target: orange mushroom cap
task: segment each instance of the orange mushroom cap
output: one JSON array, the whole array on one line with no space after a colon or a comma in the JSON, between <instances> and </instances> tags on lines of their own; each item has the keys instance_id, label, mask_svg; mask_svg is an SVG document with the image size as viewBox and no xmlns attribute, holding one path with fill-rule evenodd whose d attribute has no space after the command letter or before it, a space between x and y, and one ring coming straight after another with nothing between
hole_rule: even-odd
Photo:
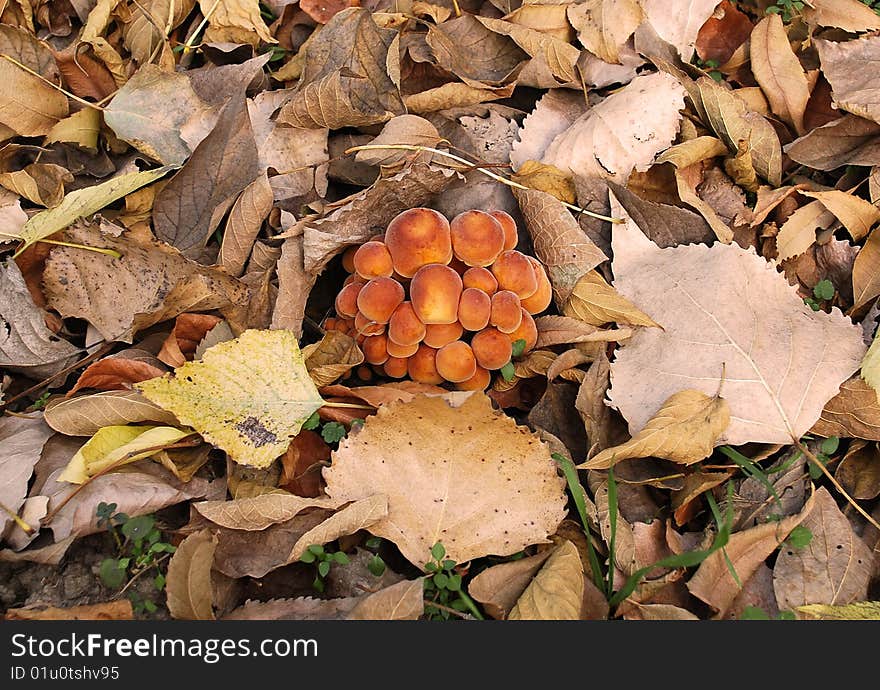
<instances>
[{"instance_id":1,"label":"orange mushroom cap","mask_svg":"<svg viewBox=\"0 0 880 690\"><path fill-rule=\"evenodd\" d=\"M521 300L522 306L531 314L539 314L548 308L552 300L552 285L542 264L536 259L532 257L527 257L535 272L538 283L538 288L534 294L527 298Z\"/></svg>"},{"instance_id":2,"label":"orange mushroom cap","mask_svg":"<svg viewBox=\"0 0 880 690\"><path fill-rule=\"evenodd\" d=\"M491 314L492 299L484 292L476 288L465 288L462 292L459 303L458 318L463 328L470 331L479 331L488 325Z\"/></svg>"},{"instance_id":3,"label":"orange mushroom cap","mask_svg":"<svg viewBox=\"0 0 880 690\"><path fill-rule=\"evenodd\" d=\"M354 255L358 248L357 244L347 248L342 255L342 265L345 271L349 273L355 273L354 262Z\"/></svg>"},{"instance_id":4,"label":"orange mushroom cap","mask_svg":"<svg viewBox=\"0 0 880 690\"><path fill-rule=\"evenodd\" d=\"M408 373L411 379L420 383L433 384L440 384L445 380L441 377L436 368L436 356L437 350L421 343L416 353L409 358L408 363Z\"/></svg>"},{"instance_id":5,"label":"orange mushroom cap","mask_svg":"<svg viewBox=\"0 0 880 690\"><path fill-rule=\"evenodd\" d=\"M473 288L481 290L490 296L496 292L498 288L498 283L491 271L483 267L471 267L462 276L463 288Z\"/></svg>"},{"instance_id":6,"label":"orange mushroom cap","mask_svg":"<svg viewBox=\"0 0 880 690\"><path fill-rule=\"evenodd\" d=\"M494 326L503 333L508 333L516 330L519 326L522 319L520 299L516 294L508 290L502 290L495 293L491 298L491 307L490 324Z\"/></svg>"},{"instance_id":7,"label":"orange mushroom cap","mask_svg":"<svg viewBox=\"0 0 880 690\"><path fill-rule=\"evenodd\" d=\"M389 335L386 345L387 352L390 357L401 358L407 358L414 354L417 351L419 343L414 343L410 345L400 345L394 342Z\"/></svg>"},{"instance_id":8,"label":"orange mushroom cap","mask_svg":"<svg viewBox=\"0 0 880 690\"><path fill-rule=\"evenodd\" d=\"M383 365L383 370L387 376L398 379L403 378L407 375L408 369L408 359L390 356Z\"/></svg>"},{"instance_id":9,"label":"orange mushroom cap","mask_svg":"<svg viewBox=\"0 0 880 690\"><path fill-rule=\"evenodd\" d=\"M395 309L388 323L388 338L398 345L407 346L417 344L423 340L426 331L426 327L416 314L410 301L404 301Z\"/></svg>"},{"instance_id":10,"label":"orange mushroom cap","mask_svg":"<svg viewBox=\"0 0 880 690\"><path fill-rule=\"evenodd\" d=\"M358 279L344 286L337 295L334 305L337 314L342 317L353 318L356 314L358 310L358 306L357 301L361 290L366 283Z\"/></svg>"},{"instance_id":11,"label":"orange mushroom cap","mask_svg":"<svg viewBox=\"0 0 880 690\"><path fill-rule=\"evenodd\" d=\"M449 223L445 217L435 210L427 208L414 208L402 212L389 223L385 235L385 243L392 257L394 270L402 276L411 277L423 266L434 263L448 264L453 256Z\"/></svg>"},{"instance_id":12,"label":"orange mushroom cap","mask_svg":"<svg viewBox=\"0 0 880 690\"><path fill-rule=\"evenodd\" d=\"M401 284L389 277L379 277L371 280L361 288L357 298L357 305L360 312L369 320L382 324L386 324L394 311L404 300L405 292Z\"/></svg>"},{"instance_id":13,"label":"orange mushroom cap","mask_svg":"<svg viewBox=\"0 0 880 690\"><path fill-rule=\"evenodd\" d=\"M477 210L471 210L458 214L450 223L450 227L453 250L455 256L468 266L487 266L493 263L500 253L504 250L505 234L501 224L491 215L485 212Z\"/></svg>"},{"instance_id":14,"label":"orange mushroom cap","mask_svg":"<svg viewBox=\"0 0 880 690\"><path fill-rule=\"evenodd\" d=\"M385 244L380 242L368 241L359 247L354 255L353 261L356 272L366 281L380 277L391 277L393 272L393 265L391 256Z\"/></svg>"},{"instance_id":15,"label":"orange mushroom cap","mask_svg":"<svg viewBox=\"0 0 880 690\"><path fill-rule=\"evenodd\" d=\"M354 318L353 325L353 329L359 344L362 342L363 338L381 334L385 332L385 325L378 323L367 318L360 312L357 312Z\"/></svg>"},{"instance_id":16,"label":"orange mushroom cap","mask_svg":"<svg viewBox=\"0 0 880 690\"><path fill-rule=\"evenodd\" d=\"M387 348L387 337L384 333L379 335L370 336L365 339L362 348L366 363L377 365L383 364L388 359L389 355Z\"/></svg>"},{"instance_id":17,"label":"orange mushroom cap","mask_svg":"<svg viewBox=\"0 0 880 690\"><path fill-rule=\"evenodd\" d=\"M486 369L477 364L475 373L470 379L456 384L456 389L466 391L485 390L491 382L491 373Z\"/></svg>"},{"instance_id":18,"label":"orange mushroom cap","mask_svg":"<svg viewBox=\"0 0 880 690\"><path fill-rule=\"evenodd\" d=\"M499 290L509 290L515 293L522 299L528 298L538 290L538 283L535 271L527 256L515 250L504 250L499 256L490 269L498 282Z\"/></svg>"},{"instance_id":19,"label":"orange mushroom cap","mask_svg":"<svg viewBox=\"0 0 880 690\"><path fill-rule=\"evenodd\" d=\"M530 351L534 348L537 341L538 335L536 324L533 318L525 308L522 308L522 321L517 329L507 334L512 343L520 339L525 340L526 344L523 352L524 354Z\"/></svg>"},{"instance_id":20,"label":"orange mushroom cap","mask_svg":"<svg viewBox=\"0 0 880 690\"><path fill-rule=\"evenodd\" d=\"M429 264L419 269L413 277L410 286L410 297L416 314L425 325L436 324L447 324L454 323L457 319L458 305L462 289L462 279L454 270L443 264Z\"/></svg>"},{"instance_id":21,"label":"orange mushroom cap","mask_svg":"<svg viewBox=\"0 0 880 690\"><path fill-rule=\"evenodd\" d=\"M463 335L464 329L460 323L456 322L452 324L432 324L427 326L425 337L423 341L425 344L436 349L457 340Z\"/></svg>"},{"instance_id":22,"label":"orange mushroom cap","mask_svg":"<svg viewBox=\"0 0 880 690\"><path fill-rule=\"evenodd\" d=\"M479 365L486 369L493 370L500 369L510 361L512 353L512 343L508 336L495 328L489 327L475 334L471 342L471 346Z\"/></svg>"},{"instance_id":23,"label":"orange mushroom cap","mask_svg":"<svg viewBox=\"0 0 880 690\"><path fill-rule=\"evenodd\" d=\"M435 365L438 372L445 380L455 383L466 381L475 375L477 366L476 359L470 345L461 341L455 341L444 346L438 350L435 359Z\"/></svg>"},{"instance_id":24,"label":"orange mushroom cap","mask_svg":"<svg viewBox=\"0 0 880 690\"><path fill-rule=\"evenodd\" d=\"M504 249L509 250L514 249L518 242L518 234L516 224L513 218L507 213L501 210L490 211L490 213L501 225L505 235Z\"/></svg>"}]
</instances>

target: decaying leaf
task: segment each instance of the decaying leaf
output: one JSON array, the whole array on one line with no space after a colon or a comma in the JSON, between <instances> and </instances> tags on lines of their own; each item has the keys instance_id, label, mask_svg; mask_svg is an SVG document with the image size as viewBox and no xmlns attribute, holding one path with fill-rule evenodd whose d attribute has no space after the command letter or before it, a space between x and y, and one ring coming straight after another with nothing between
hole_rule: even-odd
<instances>
[{"instance_id":1,"label":"decaying leaf","mask_svg":"<svg viewBox=\"0 0 880 690\"><path fill-rule=\"evenodd\" d=\"M674 393L691 387L713 396L723 380L723 394L730 407L731 423L718 441L737 445L748 442L788 443L800 437L816 422L825 404L859 365L864 349L860 330L835 309L829 314L812 312L772 266L758 256L735 245L697 245L660 249L647 240L631 219L613 229L615 287L619 292L664 325L662 329L639 329L619 351L612 367L611 403L627 418L633 436L644 427L653 411ZM626 218L625 210L612 203L615 212Z\"/></svg>"},{"instance_id":2,"label":"decaying leaf","mask_svg":"<svg viewBox=\"0 0 880 690\"><path fill-rule=\"evenodd\" d=\"M0 503L5 508L0 508L0 538L11 522L11 517L6 511L12 511L16 514L24 502L28 492L28 484L43 447L52 431L39 416L34 418L8 417L0 417L0 442L4 451L0 457Z\"/></svg>"},{"instance_id":3,"label":"decaying leaf","mask_svg":"<svg viewBox=\"0 0 880 690\"><path fill-rule=\"evenodd\" d=\"M845 165L880 165L880 124L854 115L847 114L815 129L784 147L785 153L797 162L819 170L829 171Z\"/></svg>"},{"instance_id":4,"label":"decaying leaf","mask_svg":"<svg viewBox=\"0 0 880 690\"><path fill-rule=\"evenodd\" d=\"M644 17L642 9L637 0L588 0L584 3L567 5L567 17L578 33L578 39L585 48L606 62L619 64L621 48L633 33Z\"/></svg>"},{"instance_id":5,"label":"decaying leaf","mask_svg":"<svg viewBox=\"0 0 880 690\"><path fill-rule=\"evenodd\" d=\"M211 522L228 529L247 531L261 531L272 525L288 521L306 509L316 507L334 509L342 504L338 501L326 498L310 499L292 495L285 492L268 493L246 498L238 498L228 501L204 501L195 505L195 509L204 517Z\"/></svg>"},{"instance_id":6,"label":"decaying leaf","mask_svg":"<svg viewBox=\"0 0 880 690\"><path fill-rule=\"evenodd\" d=\"M137 388L145 397L175 414L181 422L196 429L208 441L223 449L238 463L264 469L287 449L290 438L298 433L302 425L323 402L306 370L296 339L290 331L268 331L248 330L235 340L221 343L207 350L199 362L189 362L175 370L173 379L167 376L138 384Z\"/></svg>"},{"instance_id":7,"label":"decaying leaf","mask_svg":"<svg viewBox=\"0 0 880 690\"><path fill-rule=\"evenodd\" d=\"M441 398L418 397L409 403L393 403L380 407L376 416L369 417L359 434L347 437L333 454L331 467L323 470L329 496L338 500L355 500L379 494L388 496L388 517L372 525L368 531L393 541L409 561L421 567L430 559L430 547L440 540L447 549L448 558L461 562L491 553L501 555L514 553L529 544L544 542L564 517L562 485L546 445L505 415L493 410L489 397L475 392L459 407L452 407Z\"/></svg>"},{"instance_id":8,"label":"decaying leaf","mask_svg":"<svg viewBox=\"0 0 880 690\"><path fill-rule=\"evenodd\" d=\"M353 534L361 529L368 529L377 522L386 518L388 514L388 499L384 496L379 495L355 501L340 510L323 522L302 535L293 547L288 559L289 563L298 560L310 545L317 544L323 545L340 537Z\"/></svg>"},{"instance_id":9,"label":"decaying leaf","mask_svg":"<svg viewBox=\"0 0 880 690\"><path fill-rule=\"evenodd\" d=\"M814 604L797 607L796 611L801 618L812 620L880 620L880 602L874 601L863 601L841 606L832 606L821 604Z\"/></svg>"},{"instance_id":10,"label":"decaying leaf","mask_svg":"<svg viewBox=\"0 0 880 690\"><path fill-rule=\"evenodd\" d=\"M855 115L880 123L880 106L877 102L876 93L880 85L880 78L875 70L863 68L880 59L880 37L874 36L841 43L824 40L815 41L824 74L831 86L834 100L839 107Z\"/></svg>"},{"instance_id":11,"label":"decaying leaf","mask_svg":"<svg viewBox=\"0 0 880 690\"><path fill-rule=\"evenodd\" d=\"M559 344L598 342L611 342L624 340L632 336L632 330L627 328L603 330L575 318L564 316L543 316L535 319L538 332L537 349Z\"/></svg>"},{"instance_id":12,"label":"decaying leaf","mask_svg":"<svg viewBox=\"0 0 880 690\"><path fill-rule=\"evenodd\" d=\"M23 608L9 608L5 614L5 620L125 620L133 620L134 616L131 601L127 599L75 606L62 608L33 604Z\"/></svg>"},{"instance_id":13,"label":"decaying leaf","mask_svg":"<svg viewBox=\"0 0 880 690\"><path fill-rule=\"evenodd\" d=\"M584 594L584 570L578 550L572 542L566 541L556 548L520 597L508 616L509 620L579 620Z\"/></svg>"},{"instance_id":14,"label":"decaying leaf","mask_svg":"<svg viewBox=\"0 0 880 690\"><path fill-rule=\"evenodd\" d=\"M827 489L821 486L811 500L812 508L800 524L812 534L810 542L801 548L789 545L781 549L773 570L775 593L780 610L788 610L810 604L844 605L865 599L873 568L874 555L861 539L854 534L849 521L839 509Z\"/></svg>"},{"instance_id":15,"label":"decaying leaf","mask_svg":"<svg viewBox=\"0 0 880 690\"><path fill-rule=\"evenodd\" d=\"M337 331L328 331L320 341L304 348L302 352L306 368L315 384L319 388L334 383L345 376L354 368L363 363L365 357L353 337Z\"/></svg>"},{"instance_id":16,"label":"decaying leaf","mask_svg":"<svg viewBox=\"0 0 880 690\"><path fill-rule=\"evenodd\" d=\"M727 402L719 396L711 397L697 390L687 389L673 394L631 440L621 445L605 449L577 467L584 469L606 469L625 459L651 456L667 459L680 464L690 465L710 456L717 441L730 423L730 411Z\"/></svg>"},{"instance_id":17,"label":"decaying leaf","mask_svg":"<svg viewBox=\"0 0 880 690\"><path fill-rule=\"evenodd\" d=\"M595 326L601 326L610 322L650 327L662 327L609 285L597 270L593 270L584 274L577 282L563 306L563 315L575 318Z\"/></svg>"},{"instance_id":18,"label":"decaying leaf","mask_svg":"<svg viewBox=\"0 0 880 690\"><path fill-rule=\"evenodd\" d=\"M532 556L492 566L484 570L474 577L468 585L468 594L482 604L484 610L494 619L504 619L516 604L522 594L548 558L554 551L549 549Z\"/></svg>"},{"instance_id":19,"label":"decaying leaf","mask_svg":"<svg viewBox=\"0 0 880 690\"><path fill-rule=\"evenodd\" d=\"M854 377L841 384L838 394L826 403L819 419L813 427L811 433L827 438L832 436L857 438L869 440L880 440L880 405L876 391L860 377Z\"/></svg>"},{"instance_id":20,"label":"decaying leaf","mask_svg":"<svg viewBox=\"0 0 880 690\"><path fill-rule=\"evenodd\" d=\"M690 61L694 51L694 45L701 27L709 18L721 0L640 0L647 21L662 39L674 46L684 62Z\"/></svg>"},{"instance_id":21,"label":"decaying leaf","mask_svg":"<svg viewBox=\"0 0 880 690\"><path fill-rule=\"evenodd\" d=\"M148 422L160 425L177 426L178 422L175 416L148 400L135 390L109 391L68 398L58 398L49 401L46 407L45 416L46 423L56 431L71 436L91 436L103 427Z\"/></svg>"},{"instance_id":22,"label":"decaying leaf","mask_svg":"<svg viewBox=\"0 0 880 690\"><path fill-rule=\"evenodd\" d=\"M375 592L365 595L350 612L347 616L348 620L416 620L424 613L424 585L421 579L405 580Z\"/></svg>"},{"instance_id":23,"label":"decaying leaf","mask_svg":"<svg viewBox=\"0 0 880 690\"><path fill-rule=\"evenodd\" d=\"M212 604L211 569L217 542L209 530L201 530L190 535L180 544L169 562L166 580L167 603L169 611L174 619L201 620L211 620L215 618Z\"/></svg>"}]
</instances>

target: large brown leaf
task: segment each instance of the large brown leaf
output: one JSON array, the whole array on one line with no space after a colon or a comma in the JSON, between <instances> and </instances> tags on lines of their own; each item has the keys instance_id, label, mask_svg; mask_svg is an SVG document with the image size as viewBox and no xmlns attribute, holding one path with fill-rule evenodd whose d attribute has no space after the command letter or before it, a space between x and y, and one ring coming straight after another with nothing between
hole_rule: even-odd
<instances>
[{"instance_id":1,"label":"large brown leaf","mask_svg":"<svg viewBox=\"0 0 880 690\"><path fill-rule=\"evenodd\" d=\"M858 367L865 350L860 329L835 309L829 314L811 311L788 283L763 259L737 245L689 246L660 249L630 220L613 228L615 288L662 325L663 329L639 329L619 351L612 367L611 402L626 418L634 435L671 394L691 387L713 397L720 388L730 407L731 423L717 443L741 444L747 442L788 443L807 432L838 388ZM629 216L612 199L615 215Z\"/></svg>"},{"instance_id":2,"label":"large brown leaf","mask_svg":"<svg viewBox=\"0 0 880 690\"><path fill-rule=\"evenodd\" d=\"M328 494L336 500L355 500L381 494L388 495L388 517L369 527L370 532L393 541L409 561L421 567L430 559L430 548L439 540L445 545L449 558L461 562L487 554L512 554L528 545L546 541L564 517L562 485L546 445L503 413L493 411L489 397L475 392L458 408L452 407L442 398L421 396L408 403L393 403L380 407L376 416L369 417L360 432L345 439L333 454L331 467L324 470Z\"/></svg>"},{"instance_id":3,"label":"large brown leaf","mask_svg":"<svg viewBox=\"0 0 880 690\"><path fill-rule=\"evenodd\" d=\"M836 43L821 39L815 41L824 75L832 87L832 95L838 107L858 116L880 122L880 105L876 95L880 85L880 75L875 69L865 68L880 60L880 37L875 36L841 43Z\"/></svg>"},{"instance_id":4,"label":"large brown leaf","mask_svg":"<svg viewBox=\"0 0 880 690\"><path fill-rule=\"evenodd\" d=\"M114 237L99 232L94 228L78 226L68 230L62 235L67 241L116 250L122 257L118 259L100 253L64 247L55 248L46 263L44 286L48 304L65 316L75 316L89 320L106 340L119 340L130 342L137 331L185 312L223 309L246 303L249 293L244 285L221 270L202 266L185 258L175 249L155 240L140 240L127 233Z\"/></svg>"},{"instance_id":5,"label":"large brown leaf","mask_svg":"<svg viewBox=\"0 0 880 690\"><path fill-rule=\"evenodd\" d=\"M854 115L847 114L842 117L814 129L804 136L788 144L784 150L794 161L815 169L829 171L845 165L859 165L868 166L880 164L880 124Z\"/></svg>"},{"instance_id":6,"label":"large brown leaf","mask_svg":"<svg viewBox=\"0 0 880 690\"><path fill-rule=\"evenodd\" d=\"M155 233L158 238L176 247L188 256L197 256L238 194L259 175L259 157L243 94L233 98L224 108L213 131L199 144L186 164L169 182L156 197L153 216Z\"/></svg>"},{"instance_id":7,"label":"large brown leaf","mask_svg":"<svg viewBox=\"0 0 880 690\"><path fill-rule=\"evenodd\" d=\"M860 32L874 30L880 28L880 17L869 7L864 3L857 0L810 0L809 4L803 9L804 18L810 25L828 27L836 27L848 32Z\"/></svg>"},{"instance_id":8,"label":"large brown leaf","mask_svg":"<svg viewBox=\"0 0 880 690\"><path fill-rule=\"evenodd\" d=\"M812 537L807 545L799 549L789 545L781 549L773 570L775 594L780 610L790 610L802 605L813 604L843 605L866 599L873 568L874 556L869 548L853 531L850 522L839 509L831 495L824 486L815 493L812 509L801 522L802 527L811 531Z\"/></svg>"}]
</instances>

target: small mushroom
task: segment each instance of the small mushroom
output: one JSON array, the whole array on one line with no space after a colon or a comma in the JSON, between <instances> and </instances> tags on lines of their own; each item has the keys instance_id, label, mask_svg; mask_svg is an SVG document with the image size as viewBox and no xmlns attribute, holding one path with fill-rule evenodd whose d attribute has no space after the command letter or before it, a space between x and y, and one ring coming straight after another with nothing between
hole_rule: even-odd
<instances>
[{"instance_id":1,"label":"small mushroom","mask_svg":"<svg viewBox=\"0 0 880 690\"><path fill-rule=\"evenodd\" d=\"M408 359L391 356L390 355L383 365L383 369L386 375L392 378L398 379L403 378L408 374Z\"/></svg>"},{"instance_id":2,"label":"small mushroom","mask_svg":"<svg viewBox=\"0 0 880 690\"><path fill-rule=\"evenodd\" d=\"M387 337L384 333L379 335L370 336L365 339L362 346L362 350L366 361L370 364L379 365L387 361L389 354L387 350Z\"/></svg>"},{"instance_id":3,"label":"small mushroom","mask_svg":"<svg viewBox=\"0 0 880 690\"><path fill-rule=\"evenodd\" d=\"M436 356L437 350L421 343L416 353L409 358L407 370L410 378L417 382L429 384L439 384L444 381L443 377L438 373L436 366Z\"/></svg>"},{"instance_id":4,"label":"small mushroom","mask_svg":"<svg viewBox=\"0 0 880 690\"><path fill-rule=\"evenodd\" d=\"M425 335L426 327L416 314L410 301L403 301L395 310L391 316L388 325L388 338L398 345L404 346L415 345L422 341Z\"/></svg>"},{"instance_id":5,"label":"small mushroom","mask_svg":"<svg viewBox=\"0 0 880 690\"><path fill-rule=\"evenodd\" d=\"M516 330L520 325L522 318L522 310L519 297L515 293L508 290L502 290L495 293L491 298L491 305L490 324L494 326L503 333L509 333Z\"/></svg>"},{"instance_id":6,"label":"small mushroom","mask_svg":"<svg viewBox=\"0 0 880 690\"><path fill-rule=\"evenodd\" d=\"M438 372L445 380L455 383L466 381L476 374L477 365L475 356L470 346L461 340L447 344L438 350L435 359L435 365Z\"/></svg>"},{"instance_id":7,"label":"small mushroom","mask_svg":"<svg viewBox=\"0 0 880 690\"><path fill-rule=\"evenodd\" d=\"M507 212L500 210L489 212L501 225L505 235L504 250L510 250L515 248L518 242L518 234L516 224L513 218Z\"/></svg>"},{"instance_id":8,"label":"small mushroom","mask_svg":"<svg viewBox=\"0 0 880 690\"><path fill-rule=\"evenodd\" d=\"M552 300L552 285L542 264L531 256L527 257L534 270L538 283L537 291L529 297L521 300L522 306L531 314L538 314L547 309Z\"/></svg>"},{"instance_id":9,"label":"small mushroom","mask_svg":"<svg viewBox=\"0 0 880 690\"><path fill-rule=\"evenodd\" d=\"M458 319L463 328L469 331L479 331L488 325L491 314L492 299L484 292L476 288L465 288L462 292L459 302Z\"/></svg>"},{"instance_id":10,"label":"small mushroom","mask_svg":"<svg viewBox=\"0 0 880 690\"><path fill-rule=\"evenodd\" d=\"M385 325L376 322L365 317L360 311L354 316L353 329L359 344L361 344L363 338L384 333L385 331Z\"/></svg>"},{"instance_id":11,"label":"small mushroom","mask_svg":"<svg viewBox=\"0 0 880 690\"><path fill-rule=\"evenodd\" d=\"M352 318L355 316L358 310L357 300L361 290L366 283L358 279L344 286L337 295L335 302L335 310L338 315L343 317Z\"/></svg>"},{"instance_id":12,"label":"small mushroom","mask_svg":"<svg viewBox=\"0 0 880 690\"><path fill-rule=\"evenodd\" d=\"M419 343L417 342L410 345L399 345L392 340L389 334L386 345L387 352L390 357L401 358L407 358L414 354L418 350Z\"/></svg>"},{"instance_id":13,"label":"small mushroom","mask_svg":"<svg viewBox=\"0 0 880 690\"><path fill-rule=\"evenodd\" d=\"M449 223L445 216L430 208L414 208L402 212L389 223L385 235L385 243L392 257L394 270L402 276L411 278L423 266L434 263L448 264L453 256Z\"/></svg>"},{"instance_id":14,"label":"small mushroom","mask_svg":"<svg viewBox=\"0 0 880 690\"><path fill-rule=\"evenodd\" d=\"M477 210L471 210L458 214L450 223L451 238L454 256L469 266L490 266L504 249L505 234L500 223L491 215L485 212Z\"/></svg>"},{"instance_id":15,"label":"small mushroom","mask_svg":"<svg viewBox=\"0 0 880 690\"><path fill-rule=\"evenodd\" d=\"M516 293L522 300L531 296L538 290L538 283L535 271L527 256L515 250L504 250L490 268L498 283L499 290L509 290Z\"/></svg>"},{"instance_id":16,"label":"small mushroom","mask_svg":"<svg viewBox=\"0 0 880 690\"><path fill-rule=\"evenodd\" d=\"M481 290L490 296L496 292L498 288L498 283L491 271L486 268L480 267L471 267L462 276L463 288L475 288Z\"/></svg>"},{"instance_id":17,"label":"small mushroom","mask_svg":"<svg viewBox=\"0 0 880 690\"><path fill-rule=\"evenodd\" d=\"M485 369L492 370L500 369L510 361L512 353L512 343L508 335L493 327L489 327L475 334L471 342L471 346L478 364Z\"/></svg>"},{"instance_id":18,"label":"small mushroom","mask_svg":"<svg viewBox=\"0 0 880 690\"><path fill-rule=\"evenodd\" d=\"M457 321L459 299L462 291L462 281L460 276L451 268L443 264L436 264L423 265L412 278L410 286L410 296L415 313L424 324L450 324Z\"/></svg>"},{"instance_id":19,"label":"small mushroom","mask_svg":"<svg viewBox=\"0 0 880 690\"><path fill-rule=\"evenodd\" d=\"M477 365L474 375L467 380L456 384L456 389L466 391L485 390L491 382L491 373L486 369Z\"/></svg>"},{"instance_id":20,"label":"small mushroom","mask_svg":"<svg viewBox=\"0 0 880 690\"><path fill-rule=\"evenodd\" d=\"M427 326L426 330L426 334L423 342L427 345L436 349L459 339L463 334L464 330L462 326L458 321L452 324L432 324Z\"/></svg>"},{"instance_id":21,"label":"small mushroom","mask_svg":"<svg viewBox=\"0 0 880 690\"><path fill-rule=\"evenodd\" d=\"M354 267L357 274L366 281L381 277L391 277L394 270L391 255L384 243L373 241L368 241L359 247L355 253L353 259Z\"/></svg>"},{"instance_id":22,"label":"small mushroom","mask_svg":"<svg viewBox=\"0 0 880 690\"><path fill-rule=\"evenodd\" d=\"M507 334L510 339L511 343L521 339L525 340L526 344L523 353L531 351L535 346L538 336L537 328L534 320L526 309L522 307L522 321L517 329Z\"/></svg>"},{"instance_id":23,"label":"small mushroom","mask_svg":"<svg viewBox=\"0 0 880 690\"><path fill-rule=\"evenodd\" d=\"M386 324L397 307L404 301L405 291L401 284L389 277L379 277L371 280L362 287L357 297L357 305L360 312L369 320L381 324Z\"/></svg>"}]
</instances>

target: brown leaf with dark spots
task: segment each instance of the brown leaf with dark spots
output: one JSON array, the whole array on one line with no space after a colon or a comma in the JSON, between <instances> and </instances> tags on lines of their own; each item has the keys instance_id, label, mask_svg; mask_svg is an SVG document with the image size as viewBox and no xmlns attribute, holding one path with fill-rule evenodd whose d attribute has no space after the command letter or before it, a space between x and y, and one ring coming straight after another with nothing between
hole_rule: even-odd
<instances>
[{"instance_id":1,"label":"brown leaf with dark spots","mask_svg":"<svg viewBox=\"0 0 880 690\"><path fill-rule=\"evenodd\" d=\"M237 195L259 175L259 157L243 94L233 98L224 108L213 131L201 142L185 165L168 183L157 196L153 208L154 229L156 236L181 250L187 256L198 255Z\"/></svg>"},{"instance_id":2,"label":"brown leaf with dark spots","mask_svg":"<svg viewBox=\"0 0 880 690\"><path fill-rule=\"evenodd\" d=\"M174 328L164 342L157 356L159 360L171 367L176 368L193 359L193 355L201 342L212 329L221 321L219 317L207 314L184 313L176 316Z\"/></svg>"}]
</instances>

